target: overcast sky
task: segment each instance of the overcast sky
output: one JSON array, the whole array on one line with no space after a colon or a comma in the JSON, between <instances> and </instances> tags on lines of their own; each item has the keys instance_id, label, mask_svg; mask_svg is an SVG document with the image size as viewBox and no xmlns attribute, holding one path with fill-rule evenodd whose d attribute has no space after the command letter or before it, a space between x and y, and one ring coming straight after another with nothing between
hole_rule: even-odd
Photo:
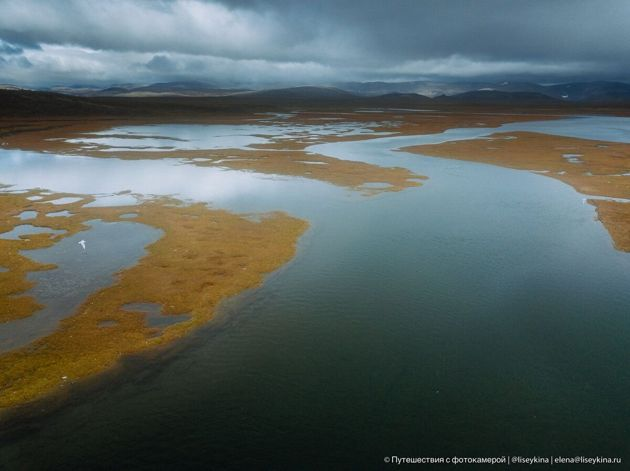
<instances>
[{"instance_id":1,"label":"overcast sky","mask_svg":"<svg viewBox=\"0 0 630 471\"><path fill-rule=\"evenodd\" d=\"M321 84L353 80L532 80L542 82L602 79L630 81L630 0L221 0L0 0L0 82L29 86L73 84L143 83L178 80L204 80L222 85Z\"/></svg>"}]
</instances>

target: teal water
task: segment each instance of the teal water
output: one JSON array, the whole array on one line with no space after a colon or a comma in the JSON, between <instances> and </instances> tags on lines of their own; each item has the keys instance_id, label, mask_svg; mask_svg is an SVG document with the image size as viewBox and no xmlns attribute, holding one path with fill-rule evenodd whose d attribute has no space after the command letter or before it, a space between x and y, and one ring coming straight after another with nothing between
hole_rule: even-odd
<instances>
[{"instance_id":1,"label":"teal water","mask_svg":"<svg viewBox=\"0 0 630 471\"><path fill-rule=\"evenodd\" d=\"M127 161L48 156L11 151L0 152L0 176L17 190L39 186L61 191L112 194L126 190L144 194L170 194L244 212L282 209L311 221L311 228L300 241L296 259L268 277L263 286L226 302L218 319L188 338L166 358L128 360L119 376L74 398L62 409L3 430L0 463L27 469L344 469L380 469L385 456L597 455L630 456L630 255L616 251L590 205L569 186L540 175L479 164L426 157L391 151L401 146L446 139L439 135L320 145L309 150L337 157L406 167L430 177L422 187L367 198L322 182L182 165L175 161ZM597 117L573 123L573 133L593 132ZM454 130L446 138L471 138L485 130ZM629 120L615 118L614 127L627 130ZM97 181L86 181L88 175L99 175Z\"/></svg>"}]
</instances>

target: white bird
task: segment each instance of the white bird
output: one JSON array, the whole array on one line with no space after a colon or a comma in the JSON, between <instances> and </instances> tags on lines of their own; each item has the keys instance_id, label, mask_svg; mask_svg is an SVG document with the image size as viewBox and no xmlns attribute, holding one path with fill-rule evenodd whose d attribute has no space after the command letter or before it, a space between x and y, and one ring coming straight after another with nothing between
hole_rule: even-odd
<instances>
[{"instance_id":1,"label":"white bird","mask_svg":"<svg viewBox=\"0 0 630 471\"><path fill-rule=\"evenodd\" d=\"M77 243L84 249L82 250L86 250L86 241L84 240L81 240Z\"/></svg>"}]
</instances>

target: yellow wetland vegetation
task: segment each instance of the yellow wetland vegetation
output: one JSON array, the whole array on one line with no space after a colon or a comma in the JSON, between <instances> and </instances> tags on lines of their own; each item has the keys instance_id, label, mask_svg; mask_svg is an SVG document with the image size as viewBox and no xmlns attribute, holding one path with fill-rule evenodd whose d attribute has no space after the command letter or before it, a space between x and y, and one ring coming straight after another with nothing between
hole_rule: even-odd
<instances>
[{"instance_id":1,"label":"yellow wetland vegetation","mask_svg":"<svg viewBox=\"0 0 630 471\"><path fill-rule=\"evenodd\" d=\"M84 223L89 220L119 221L121 215L132 212L138 214L134 221L161 229L164 236L147 248L147 254L134 266L118 273L114 284L94 293L85 300L78 310L61 320L58 329L26 346L0 355L0 410L29 402L55 391L67 384L110 368L123 356L139 352L176 339L211 319L220 301L260 284L265 275L277 269L293 257L297 240L307 227L306 222L281 213L271 213L254 218L209 208L202 204L184 205L172 199L149 200L137 206L101 208L82 206L92 200L87 196L78 202L58 206L45 203L61 196L36 190L28 193L0 195L3 232L19 224L18 214L24 210L37 210L39 216L28 223L67 231L58 235L40 234L13 240L0 240L0 265L9 270L0 274L0 300L5 322L36 314L39 306L35 300L23 294L30 286L25 276L28 271L54 268L37 264L20 254L20 250L48 247L58 240L87 228ZM160 305L164 315L187 315L186 320L161 329L149 327L142 312L130 312L122 307L132 303L154 303ZM45 213L63 209L70 211L71 217L48 218ZM28 200L33 196L44 196L40 201Z\"/></svg>"}]
</instances>

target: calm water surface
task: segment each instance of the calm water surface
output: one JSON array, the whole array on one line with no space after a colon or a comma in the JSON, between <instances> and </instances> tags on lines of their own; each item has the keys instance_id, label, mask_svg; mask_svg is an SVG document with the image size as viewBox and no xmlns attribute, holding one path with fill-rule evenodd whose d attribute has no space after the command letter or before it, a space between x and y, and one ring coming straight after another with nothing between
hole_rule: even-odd
<instances>
[{"instance_id":1,"label":"calm water surface","mask_svg":"<svg viewBox=\"0 0 630 471\"><path fill-rule=\"evenodd\" d=\"M378 469L386 456L595 455L630 457L630 255L615 250L605 229L594 219L595 213L570 186L540 175L479 164L425 157L392 151L406 145L476 137L492 130L454 130L434 136L381 138L370 141L313 146L310 150L337 157L406 167L430 177L423 187L367 198L323 182L185 165L175 160L149 161L104 160L9 151L0 152L0 179L17 189L43 187L53 190L111 195L124 190L145 194L168 194L242 212L282 209L311 221L312 227L300 241L296 259L267 278L265 285L226 302L216 321L191 336L168 358L129 361L121 374L54 413L12 428L1 437L0 460L10 469L153 469L172 468L227 469ZM558 122L506 125L507 130L525 129L583 137L627 141L630 120L621 118L579 118ZM173 128L160 130L160 136L181 137Z\"/></svg>"},{"instance_id":2,"label":"calm water surface","mask_svg":"<svg viewBox=\"0 0 630 471\"><path fill-rule=\"evenodd\" d=\"M42 264L54 264L58 268L28 273L28 279L36 284L26 293L35 298L45 307L32 316L11 322L0 323L0 352L6 351L23 346L36 339L55 330L60 320L71 315L91 293L111 285L115 281L114 276L118 271L131 267L146 253L144 247L160 238L162 231L142 224L127 222L108 223L98 220L88 221L89 229L65 238L49 248L22 251L22 254ZM39 232L65 232L30 226L32 228L19 231L27 235ZM87 241L85 250L78 243L82 240Z\"/></svg>"}]
</instances>

